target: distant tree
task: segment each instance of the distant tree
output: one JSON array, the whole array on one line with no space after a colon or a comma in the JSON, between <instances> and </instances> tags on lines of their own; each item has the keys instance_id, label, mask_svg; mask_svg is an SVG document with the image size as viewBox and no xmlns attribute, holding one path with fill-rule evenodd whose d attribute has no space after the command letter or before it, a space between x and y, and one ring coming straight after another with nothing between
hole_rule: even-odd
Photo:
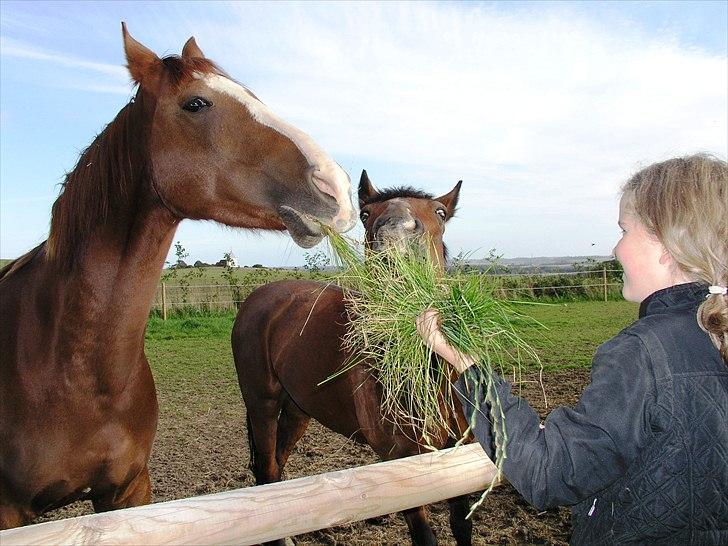
<instances>
[{"instance_id":1,"label":"distant tree","mask_svg":"<svg viewBox=\"0 0 728 546\"><path fill-rule=\"evenodd\" d=\"M259 264L256 264L252 265L252 268L261 268L265 267L263 265L258 263Z\"/></svg>"},{"instance_id":2,"label":"distant tree","mask_svg":"<svg viewBox=\"0 0 728 546\"><path fill-rule=\"evenodd\" d=\"M236 308L238 309L243 299L243 288L240 283L240 280L236 273L237 267L233 267L231 257L231 253L224 253L224 257L222 261L224 269L222 275L227 282L230 289L233 303Z\"/></svg>"},{"instance_id":3,"label":"distant tree","mask_svg":"<svg viewBox=\"0 0 728 546\"><path fill-rule=\"evenodd\" d=\"M312 274L318 274L330 264L330 258L322 251L317 251L313 253L305 253L304 256L305 264L303 267Z\"/></svg>"},{"instance_id":4,"label":"distant tree","mask_svg":"<svg viewBox=\"0 0 728 546\"><path fill-rule=\"evenodd\" d=\"M179 240L174 245L176 260L176 264L171 267L180 268L184 268L188 267L184 260L185 258L189 257L189 254Z\"/></svg>"}]
</instances>

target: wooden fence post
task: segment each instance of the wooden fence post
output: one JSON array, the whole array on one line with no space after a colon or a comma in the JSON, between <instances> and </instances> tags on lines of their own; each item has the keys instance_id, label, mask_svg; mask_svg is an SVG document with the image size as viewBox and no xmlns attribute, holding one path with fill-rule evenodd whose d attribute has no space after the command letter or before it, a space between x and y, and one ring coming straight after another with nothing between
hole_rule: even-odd
<instances>
[{"instance_id":1,"label":"wooden fence post","mask_svg":"<svg viewBox=\"0 0 728 546\"><path fill-rule=\"evenodd\" d=\"M608 300L608 292L607 277L607 273L605 265L603 268L603 279L604 297L604 301L607 302Z\"/></svg>"},{"instance_id":2,"label":"wooden fence post","mask_svg":"<svg viewBox=\"0 0 728 546\"><path fill-rule=\"evenodd\" d=\"M166 284L162 282L162 316L163 320L167 321L167 307L166 288Z\"/></svg>"}]
</instances>

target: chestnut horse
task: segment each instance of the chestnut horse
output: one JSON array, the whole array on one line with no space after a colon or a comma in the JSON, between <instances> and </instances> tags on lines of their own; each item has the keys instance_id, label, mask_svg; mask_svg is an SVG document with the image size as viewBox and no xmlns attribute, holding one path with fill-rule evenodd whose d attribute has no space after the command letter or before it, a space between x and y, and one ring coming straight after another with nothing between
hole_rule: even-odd
<instances>
[{"instance_id":1,"label":"chestnut horse","mask_svg":"<svg viewBox=\"0 0 728 546\"><path fill-rule=\"evenodd\" d=\"M67 175L63 190L53 206L49 239L0 271L1 325L0 337L0 528L19 526L47 510L81 499L91 499L96 512L148 503L150 499L149 457L157 424L158 409L154 383L144 351L145 328L162 269L176 229L183 218L214 220L233 227L288 231L300 246L311 246L322 238L317 220L344 232L356 223L348 175L306 135L274 115L260 100L206 59L192 37L179 55L161 58L129 36L122 23L124 47L131 76L139 87L134 97L84 152L74 170Z\"/></svg>"},{"instance_id":2,"label":"chestnut horse","mask_svg":"<svg viewBox=\"0 0 728 546\"><path fill-rule=\"evenodd\" d=\"M384 460L395 459L423 452L421 439L385 420L380 410L381 387L364 362L321 386L317 384L338 371L350 356L340 345L347 329L348 315L341 288L309 281L280 281L263 286L251 294L242 305L235 322L232 334L232 346L239 384L246 407L251 467L258 485L279 481L285 464L295 445L304 433L311 417L326 427L358 442L368 444ZM380 192L375 190L364 170L359 187L360 217L365 227L367 252L375 252L385 247L419 235L432 241L433 261L443 267L446 255L442 238L446 223L454 214L460 191L460 183L449 193L439 198L410 188L399 188ZM458 545L470 544L472 523L465 519L468 509L468 496L450 499L450 524ZM435 544L436 540L423 506L403 512L414 544ZM468 427L460 411L452 417L451 429L462 432ZM455 441L444 433L431 442L438 448L453 446Z\"/></svg>"}]
</instances>

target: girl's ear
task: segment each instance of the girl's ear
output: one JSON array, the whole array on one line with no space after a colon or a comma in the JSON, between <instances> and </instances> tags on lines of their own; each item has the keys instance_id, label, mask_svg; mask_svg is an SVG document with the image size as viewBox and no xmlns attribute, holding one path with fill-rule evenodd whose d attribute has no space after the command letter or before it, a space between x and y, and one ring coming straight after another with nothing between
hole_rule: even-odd
<instances>
[{"instance_id":1,"label":"girl's ear","mask_svg":"<svg viewBox=\"0 0 728 546\"><path fill-rule=\"evenodd\" d=\"M662 252L659 259L659 263L664 266L670 266L674 265L674 260L672 256L668 250L660 243L661 249L662 247Z\"/></svg>"}]
</instances>

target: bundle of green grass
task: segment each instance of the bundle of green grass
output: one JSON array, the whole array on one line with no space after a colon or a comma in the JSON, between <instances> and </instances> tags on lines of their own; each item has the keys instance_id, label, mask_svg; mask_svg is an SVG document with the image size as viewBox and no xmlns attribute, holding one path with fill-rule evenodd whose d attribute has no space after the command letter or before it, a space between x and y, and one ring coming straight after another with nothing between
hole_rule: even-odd
<instances>
[{"instance_id":1,"label":"bundle of green grass","mask_svg":"<svg viewBox=\"0 0 728 546\"><path fill-rule=\"evenodd\" d=\"M434 308L440 312L442 332L452 346L475 359L481 374L485 396L486 407L476 408L476 412L489 412L493 426L496 449L496 466L500 470L506 455L507 432L501 407L492 379L494 373L520 376L521 365L526 359L539 361L534 351L519 335L515 326L529 319L516 309L517 303L495 298L495 286L483 275L444 274L422 249L430 246L418 240L403 246L393 245L382 251L369 253L365 258L342 236L329 231L329 243L343 270L336 278L336 283L343 287L351 323L343 344L353 355L339 374L360 363L370 366L382 387L382 411L398 426L418 429L426 443L445 432L457 438L449 419L453 406L455 376L450 366L441 363L433 365L431 348L426 345L417 332L416 319L425 309Z\"/></svg>"}]
</instances>

